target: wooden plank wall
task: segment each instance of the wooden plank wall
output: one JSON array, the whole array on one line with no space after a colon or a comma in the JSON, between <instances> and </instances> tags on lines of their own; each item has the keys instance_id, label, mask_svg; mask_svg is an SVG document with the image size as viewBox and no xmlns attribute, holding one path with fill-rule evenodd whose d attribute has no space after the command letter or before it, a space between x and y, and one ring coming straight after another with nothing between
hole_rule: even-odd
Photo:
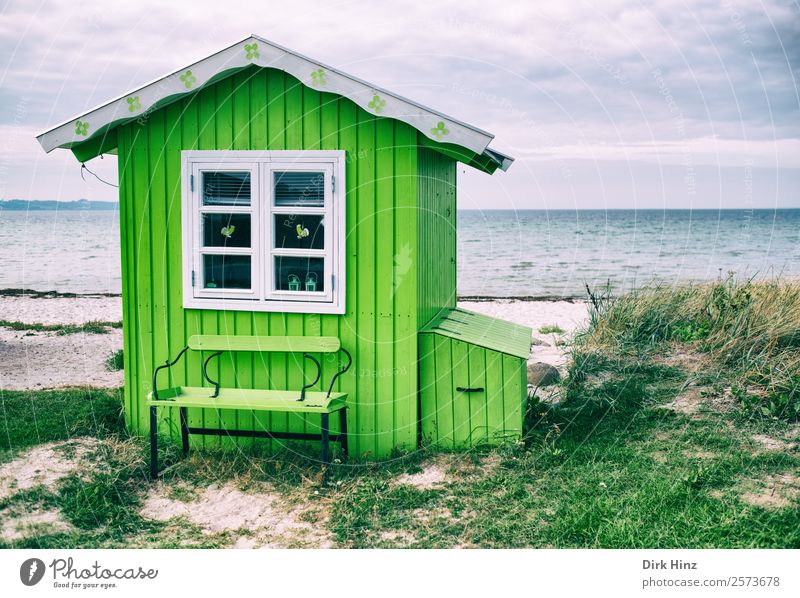
<instances>
[{"instance_id":1,"label":"wooden plank wall","mask_svg":"<svg viewBox=\"0 0 800 598\"><path fill-rule=\"evenodd\" d=\"M147 433L146 393L150 390L153 366L178 353L192 334L337 335L354 356L353 368L339 381L340 390L350 393L349 423L353 455L383 458L394 448L411 449L417 445L417 278L404 275L400 262L410 260L412 269L417 265L417 131L402 122L372 116L345 98L311 89L279 70L252 68L218 82L184 99L119 128L120 201L124 306L126 422L134 433ZM341 149L346 151L347 229L346 315L229 312L182 308L181 180L180 151L196 149ZM253 388L300 389L305 372L299 355L250 356L245 354L222 358L209 374L219 376L223 384ZM319 423L296 415L236 413L194 409L189 412L190 425L225 426L232 428L269 427L274 430L315 431ZM199 353L189 352L185 365L173 369L169 384L202 385ZM177 415L164 410L163 430L177 437ZM330 380L337 366L333 359L324 359L322 381ZM192 442L231 445L230 439L193 437Z\"/></svg>"},{"instance_id":2,"label":"wooden plank wall","mask_svg":"<svg viewBox=\"0 0 800 598\"><path fill-rule=\"evenodd\" d=\"M418 324L420 328L429 322L443 308L456 306L456 164L454 160L428 148L423 148L418 151L419 188L418 193L419 200L418 221L419 267L417 271L418 285Z\"/></svg>"}]
</instances>

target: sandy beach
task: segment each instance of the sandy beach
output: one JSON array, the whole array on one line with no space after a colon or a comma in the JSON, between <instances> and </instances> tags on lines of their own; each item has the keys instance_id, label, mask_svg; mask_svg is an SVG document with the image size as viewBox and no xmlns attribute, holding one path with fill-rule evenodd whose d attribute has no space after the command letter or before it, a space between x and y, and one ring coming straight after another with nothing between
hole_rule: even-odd
<instances>
[{"instance_id":1,"label":"sandy beach","mask_svg":"<svg viewBox=\"0 0 800 598\"><path fill-rule=\"evenodd\" d=\"M105 334L80 333L60 334L56 331L15 330L0 326L0 389L15 390L53 388L72 386L117 387L123 384L123 373L108 371L106 361L114 352L122 348L122 330L109 328ZM462 308L525 325L533 328L533 345L529 362L545 362L563 370L566 363L569 337L587 320L587 306L582 301L527 301L499 299L458 302ZM93 321L117 322L121 320L121 297L110 296L44 297L22 296L0 296L0 320L30 324L59 325L78 325ZM562 333L540 333L542 327L559 327Z\"/></svg>"}]
</instances>

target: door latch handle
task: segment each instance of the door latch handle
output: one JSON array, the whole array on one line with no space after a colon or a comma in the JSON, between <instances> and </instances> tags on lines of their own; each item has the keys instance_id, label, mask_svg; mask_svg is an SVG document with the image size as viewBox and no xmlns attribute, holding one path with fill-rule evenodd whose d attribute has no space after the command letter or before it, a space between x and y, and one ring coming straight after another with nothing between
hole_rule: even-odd
<instances>
[{"instance_id":1,"label":"door latch handle","mask_svg":"<svg viewBox=\"0 0 800 598\"><path fill-rule=\"evenodd\" d=\"M458 387L455 389L459 392L470 393L484 392L485 389L482 387Z\"/></svg>"}]
</instances>

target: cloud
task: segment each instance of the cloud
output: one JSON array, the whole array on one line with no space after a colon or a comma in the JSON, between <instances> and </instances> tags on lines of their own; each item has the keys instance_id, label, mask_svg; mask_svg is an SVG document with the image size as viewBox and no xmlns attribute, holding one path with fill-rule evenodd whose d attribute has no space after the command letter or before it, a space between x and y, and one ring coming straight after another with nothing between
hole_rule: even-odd
<instances>
[{"instance_id":1,"label":"cloud","mask_svg":"<svg viewBox=\"0 0 800 598\"><path fill-rule=\"evenodd\" d=\"M563 159L675 164L688 157L697 164L739 165L747 161L777 169L799 167L800 101L798 90L800 55L800 10L793 3L697 0L688 5L667 0L643 3L636 0L566 3L507 2L491 6L473 0L446 0L421 4L298 1L282 3L242 0L234 5L207 0L193 2L189 11L184 3L75 2L62 0L33 5L26 0L13 0L4 5L0 28L0 46L9 58L0 80L0 125L40 131L254 32L497 134L495 147L528 160ZM68 186L47 192L25 172L14 172L4 182L4 189L37 190L39 197L53 192L82 194ZM22 101L26 111L21 121L17 109Z\"/></svg>"}]
</instances>

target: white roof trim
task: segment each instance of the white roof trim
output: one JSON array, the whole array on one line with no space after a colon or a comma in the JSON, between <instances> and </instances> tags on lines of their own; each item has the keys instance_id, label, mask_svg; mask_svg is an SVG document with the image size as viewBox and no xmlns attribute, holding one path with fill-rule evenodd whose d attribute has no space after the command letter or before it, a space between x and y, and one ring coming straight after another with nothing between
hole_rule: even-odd
<instances>
[{"instance_id":1,"label":"white roof trim","mask_svg":"<svg viewBox=\"0 0 800 598\"><path fill-rule=\"evenodd\" d=\"M195 91L217 75L227 70L242 68L252 64L279 69L292 75L311 88L338 94L350 99L369 113L406 122L434 141L452 143L482 155L494 136L487 132L342 72L334 68L291 51L258 36L252 35L239 42L181 69L164 76L64 122L38 135L37 140L46 152L59 148L67 148L87 140L103 128L109 125L139 118L159 102L167 98L177 98ZM489 149L487 156L500 163L501 169L506 170L513 159Z\"/></svg>"}]
</instances>

